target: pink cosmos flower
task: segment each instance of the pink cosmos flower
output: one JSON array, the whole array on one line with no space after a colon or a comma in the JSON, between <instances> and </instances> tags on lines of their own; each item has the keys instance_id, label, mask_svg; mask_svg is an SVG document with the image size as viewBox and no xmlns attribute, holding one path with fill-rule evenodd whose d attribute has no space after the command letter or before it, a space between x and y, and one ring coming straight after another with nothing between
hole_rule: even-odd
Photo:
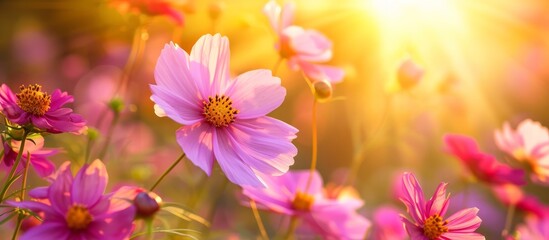
<instances>
[{"instance_id":1,"label":"pink cosmos flower","mask_svg":"<svg viewBox=\"0 0 549 240\"><path fill-rule=\"evenodd\" d=\"M54 91L52 95L47 94L41 90L41 86L37 84L27 86L21 85L19 94L14 94L7 85L3 84L0 87L0 112L10 121L22 126L27 126L30 124L38 129L52 133L60 133L64 132L79 133L85 126L85 122L81 116L76 114L69 108L63 108L62 106L73 101L73 97L64 92L62 92L58 89Z\"/></svg>"},{"instance_id":2,"label":"pink cosmos flower","mask_svg":"<svg viewBox=\"0 0 549 240\"><path fill-rule=\"evenodd\" d=\"M472 208L464 209L454 214L448 218L444 219L449 203L449 197L446 196L446 183L441 183L437 188L432 198L427 201L424 198L423 191L416 178L412 173L403 173L402 183L404 191L400 199L406 206L411 219L401 217L406 229L412 240L423 240L464 239L472 240L479 239L486 239L481 234L473 232L481 225L481 219L477 216L478 208Z\"/></svg>"},{"instance_id":3,"label":"pink cosmos flower","mask_svg":"<svg viewBox=\"0 0 549 240\"><path fill-rule=\"evenodd\" d=\"M373 239L380 240L400 240L406 238L406 233L398 210L393 207L389 206L384 206L376 209L373 216L374 227L373 234Z\"/></svg>"},{"instance_id":4,"label":"pink cosmos flower","mask_svg":"<svg viewBox=\"0 0 549 240\"><path fill-rule=\"evenodd\" d=\"M511 184L505 184L501 185L496 185L491 187L495 195L503 204L508 205L514 205L518 209L524 212L529 214L533 214L539 217L545 217L549 216L549 207L539 201L537 197L526 193L519 187L515 185Z\"/></svg>"},{"instance_id":5,"label":"pink cosmos flower","mask_svg":"<svg viewBox=\"0 0 549 240\"><path fill-rule=\"evenodd\" d=\"M549 183L549 131L538 122L535 122L529 119L526 119L519 124L516 130L512 130L508 122L504 123L503 130L495 130L495 140L498 147L503 151L511 155L517 160L526 164L532 172L531 176L532 180L543 183Z\"/></svg>"},{"instance_id":6,"label":"pink cosmos flower","mask_svg":"<svg viewBox=\"0 0 549 240\"><path fill-rule=\"evenodd\" d=\"M519 185L523 185L526 183L524 177L524 171L520 169L515 169L505 164L498 162L494 157L479 150L475 140L469 137L455 134L448 134L444 136L445 147L447 151L453 155L459 158L462 162L478 180L491 184L500 184L511 183Z\"/></svg>"},{"instance_id":7,"label":"pink cosmos flower","mask_svg":"<svg viewBox=\"0 0 549 240\"><path fill-rule=\"evenodd\" d=\"M314 172L309 188L305 190L310 173L307 169L301 171L291 171L281 176L271 177L265 178L268 188L255 188L247 186L243 186L243 194L257 203L258 208L264 209L294 217L300 218L302 223L299 227L298 231L304 234L309 234L314 233L320 235L326 239L363 239L371 223L355 211L364 204L359 198L353 198L348 195L339 197L339 196L328 198L324 195L322 187L322 180L318 172Z\"/></svg>"},{"instance_id":8,"label":"pink cosmos flower","mask_svg":"<svg viewBox=\"0 0 549 240\"><path fill-rule=\"evenodd\" d=\"M278 37L278 41L275 46L280 53L280 56L288 60L288 64L293 70L297 70L301 69L306 76L313 80L326 80L332 83L337 83L342 81L344 74L343 70L336 67L320 64L329 61L332 57L332 42L321 33L315 30L306 30L298 26L292 25L295 6L291 3L287 3L282 7L272 0L264 6L263 11L268 18L271 25Z\"/></svg>"},{"instance_id":9,"label":"pink cosmos flower","mask_svg":"<svg viewBox=\"0 0 549 240\"><path fill-rule=\"evenodd\" d=\"M49 187L42 187L29 192L31 196L46 199L51 204L35 201L9 202L12 206L28 209L37 213L43 213L45 217L42 224L31 229L22 235L21 239L61 240L66 239L124 239L131 233L134 216L134 209L129 208L119 209L111 203L110 195L103 195L108 179L106 168L100 160L96 160L90 164L83 166L74 178L70 170L70 164L64 163L53 177L55 178Z\"/></svg>"},{"instance_id":10,"label":"pink cosmos flower","mask_svg":"<svg viewBox=\"0 0 549 240\"><path fill-rule=\"evenodd\" d=\"M424 69L412 60L413 59L408 58L401 62L397 72L397 80L402 89L407 89L411 88L419 83L424 74Z\"/></svg>"},{"instance_id":11,"label":"pink cosmos flower","mask_svg":"<svg viewBox=\"0 0 549 240\"><path fill-rule=\"evenodd\" d=\"M517 234L520 240L546 240L549 235L549 219L547 216L542 218L530 215L526 217L525 223L517 226Z\"/></svg>"},{"instance_id":12,"label":"pink cosmos flower","mask_svg":"<svg viewBox=\"0 0 549 240\"><path fill-rule=\"evenodd\" d=\"M174 21L179 25L184 25L184 16L180 10L176 7L175 1L165 0L111 0L111 3L122 12L133 12L140 13L152 16L158 15L162 15L170 17Z\"/></svg>"},{"instance_id":13,"label":"pink cosmos flower","mask_svg":"<svg viewBox=\"0 0 549 240\"><path fill-rule=\"evenodd\" d=\"M53 149L43 148L44 140L42 136L38 135L33 135L30 140L26 140L24 151L22 155L21 160L17 170L22 170L26 164L28 158L28 154L30 151L30 164L34 169L40 177L44 177L48 176L53 173L55 169L55 165L49 160L47 158L58 153L60 151L57 149ZM4 141L3 145L4 149L4 154L2 160L5 166L10 167L14 164L21 145L21 141L10 139Z\"/></svg>"},{"instance_id":14,"label":"pink cosmos flower","mask_svg":"<svg viewBox=\"0 0 549 240\"><path fill-rule=\"evenodd\" d=\"M177 141L192 162L210 176L215 158L230 181L240 185L263 186L261 178L257 173L272 175L280 175L286 172L294 162L293 158L297 153L297 149L290 141L296 137L297 129L285 123L265 115L275 109L283 102L286 91L280 84L280 79L272 76L270 70L253 70L240 75L234 79L229 78L229 40L217 34L202 36L194 46L190 55L173 43L165 46L158 60L155 71L156 85L150 85L153 93L151 99L156 103L155 110L159 116L167 116L184 126L177 130Z\"/></svg>"}]
</instances>

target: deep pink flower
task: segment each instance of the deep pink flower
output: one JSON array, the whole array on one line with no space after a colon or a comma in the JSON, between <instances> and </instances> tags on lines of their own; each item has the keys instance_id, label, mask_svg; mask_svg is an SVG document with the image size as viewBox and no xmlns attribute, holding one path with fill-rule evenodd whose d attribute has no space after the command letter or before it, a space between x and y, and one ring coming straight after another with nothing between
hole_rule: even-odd
<instances>
[{"instance_id":1,"label":"deep pink flower","mask_svg":"<svg viewBox=\"0 0 549 240\"><path fill-rule=\"evenodd\" d=\"M446 194L446 183L439 184L432 198L427 201L425 200L423 191L416 178L412 173L403 173L402 183L404 191L400 198L406 206L411 219L401 217L406 229L412 240L425 240L462 239L466 239L470 240L481 239L486 239L481 234L473 232L481 225L481 220L477 215L479 210L476 208L463 209L444 220L444 216L447 210L449 203L449 198Z\"/></svg>"},{"instance_id":2,"label":"deep pink flower","mask_svg":"<svg viewBox=\"0 0 549 240\"><path fill-rule=\"evenodd\" d=\"M281 121L265 116L283 102L286 91L280 84L280 79L272 76L270 70L253 70L240 75L234 79L229 78L229 40L217 34L215 36L207 35L201 37L194 46L190 55L173 43L165 46L158 60L155 71L156 85L150 85L153 93L151 99L156 103L155 110L159 116L167 116L184 126L177 130L177 141L192 162L210 175L215 158L230 181L240 185L263 186L261 179L257 174L278 175L285 173L294 162L293 158L297 153L297 149L290 141L296 137L297 129Z\"/></svg>"},{"instance_id":3,"label":"deep pink flower","mask_svg":"<svg viewBox=\"0 0 549 240\"><path fill-rule=\"evenodd\" d=\"M325 36L321 33L315 30L307 30L298 26L292 25L295 7L292 3L287 3L282 7L272 0L264 6L263 11L268 18L272 27L277 35L278 39L276 46L277 50L280 52L280 56L288 60L288 65L294 70L301 69L306 76L313 80L326 80L332 83L337 83L342 81L344 74L343 70L336 67L320 64L329 61L332 57L332 42Z\"/></svg>"},{"instance_id":4,"label":"deep pink flower","mask_svg":"<svg viewBox=\"0 0 549 240\"><path fill-rule=\"evenodd\" d=\"M314 172L309 188L305 190L310 173L307 169L300 171L291 171L281 176L264 177L268 188L255 188L247 186L243 186L243 194L257 203L258 208L300 218L302 223L297 231L307 234L315 233L320 235L327 239L363 239L371 223L355 211L364 204L361 200L348 195L334 196L332 195L329 199L324 193L322 187L322 180L318 172Z\"/></svg>"},{"instance_id":5,"label":"deep pink flower","mask_svg":"<svg viewBox=\"0 0 549 240\"><path fill-rule=\"evenodd\" d=\"M72 109L61 107L64 105L73 101L73 97L64 92L62 92L58 89L54 91L52 95L43 92L40 85L21 86L19 94L14 94L7 85L2 84L0 88L0 112L10 121L19 125L24 126L31 124L38 129L52 133L60 133L65 132L80 133L85 126L85 122L81 116L73 113Z\"/></svg>"},{"instance_id":6,"label":"deep pink flower","mask_svg":"<svg viewBox=\"0 0 549 240\"><path fill-rule=\"evenodd\" d=\"M503 130L495 130L495 140L498 147L503 151L514 157L517 161L525 163L532 173L531 176L532 180L544 183L549 183L549 131L538 122L535 122L529 119L526 119L519 124L516 130L512 130L508 122L504 123Z\"/></svg>"},{"instance_id":7,"label":"deep pink flower","mask_svg":"<svg viewBox=\"0 0 549 240\"><path fill-rule=\"evenodd\" d=\"M517 226L517 234L520 240L542 240L546 239L549 235L549 220L548 216L540 218L533 215L530 215L526 217L525 223Z\"/></svg>"},{"instance_id":8,"label":"deep pink flower","mask_svg":"<svg viewBox=\"0 0 549 240\"><path fill-rule=\"evenodd\" d=\"M481 181L491 184L500 184L511 183L519 185L524 185L526 182L524 176L525 174L523 170L519 169L515 169L505 164L498 162L495 157L479 151L477 144L474 139L466 136L453 134L448 134L444 136L445 147L447 151L461 160L461 161L474 176L476 178Z\"/></svg>"},{"instance_id":9,"label":"deep pink flower","mask_svg":"<svg viewBox=\"0 0 549 240\"><path fill-rule=\"evenodd\" d=\"M30 151L30 164L34 169L40 177L45 177L53 173L55 169L55 165L49 160L47 158L58 153L60 151L57 149L53 149L43 148L44 140L42 136L38 135L33 135L30 140L26 140L24 151L22 155L20 164L18 166L18 170L22 170L26 164L28 158L28 154ZM9 140L5 140L3 145L4 149L4 154L2 160L5 166L10 167L14 164L21 145L21 141L10 139Z\"/></svg>"},{"instance_id":10,"label":"deep pink flower","mask_svg":"<svg viewBox=\"0 0 549 240\"><path fill-rule=\"evenodd\" d=\"M535 215L539 217L545 217L549 216L549 207L539 201L537 197L526 193L519 187L515 185L511 184L505 184L501 185L496 185L491 187L495 195L500 201L506 205L514 205L518 209L524 212Z\"/></svg>"},{"instance_id":11,"label":"deep pink flower","mask_svg":"<svg viewBox=\"0 0 549 240\"><path fill-rule=\"evenodd\" d=\"M122 12L126 12L128 11L132 12L145 14L151 16L162 15L170 17L174 21L179 25L184 25L184 16L181 10L178 9L174 1L166 0L111 0L111 4L112 4Z\"/></svg>"},{"instance_id":12,"label":"deep pink flower","mask_svg":"<svg viewBox=\"0 0 549 240\"><path fill-rule=\"evenodd\" d=\"M49 187L42 187L28 193L33 197L44 198L51 204L36 201L8 202L14 206L31 210L37 213L43 213L45 217L42 224L31 229L20 237L23 239L61 240L66 239L123 239L128 237L133 227L134 209L128 208L114 210L109 195L103 195L108 179L106 168L100 160L95 160L92 164L83 166L74 178L70 170L70 164L64 164L55 175L55 178Z\"/></svg>"}]
</instances>

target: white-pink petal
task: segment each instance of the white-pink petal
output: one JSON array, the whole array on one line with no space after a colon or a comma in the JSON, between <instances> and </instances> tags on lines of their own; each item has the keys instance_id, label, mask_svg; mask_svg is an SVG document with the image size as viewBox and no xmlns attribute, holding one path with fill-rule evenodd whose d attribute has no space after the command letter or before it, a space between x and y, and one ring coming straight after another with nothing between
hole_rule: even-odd
<instances>
[{"instance_id":1,"label":"white-pink petal","mask_svg":"<svg viewBox=\"0 0 549 240\"><path fill-rule=\"evenodd\" d=\"M176 135L177 141L186 154L187 158L200 168L209 176L212 170L214 161L213 142L213 131L215 131L214 127L207 123L203 122L199 122L190 126L183 126L176 131Z\"/></svg>"},{"instance_id":2,"label":"white-pink petal","mask_svg":"<svg viewBox=\"0 0 549 240\"><path fill-rule=\"evenodd\" d=\"M190 57L192 74L199 88L208 91L202 96L205 98L219 94L223 94L220 90L224 90L230 79L229 65L230 61L229 41L227 37L223 37L219 34L212 35L208 34L203 36L196 42L191 51ZM197 63L200 65L195 65Z\"/></svg>"},{"instance_id":3,"label":"white-pink petal","mask_svg":"<svg viewBox=\"0 0 549 240\"><path fill-rule=\"evenodd\" d=\"M236 78L228 88L225 93L232 101L234 107L240 112L235 116L239 119L249 119L264 116L272 111L281 105L286 95L286 90L281 85L280 78L272 76L271 70L253 70L240 75Z\"/></svg>"}]
</instances>

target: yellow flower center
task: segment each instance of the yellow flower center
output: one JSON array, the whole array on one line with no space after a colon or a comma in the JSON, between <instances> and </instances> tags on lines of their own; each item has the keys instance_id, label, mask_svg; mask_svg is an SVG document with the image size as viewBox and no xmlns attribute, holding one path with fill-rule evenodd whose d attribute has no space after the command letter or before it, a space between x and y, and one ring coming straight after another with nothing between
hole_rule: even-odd
<instances>
[{"instance_id":1,"label":"yellow flower center","mask_svg":"<svg viewBox=\"0 0 549 240\"><path fill-rule=\"evenodd\" d=\"M443 220L438 214L434 214L436 215L431 216L425 220L423 230L425 236L431 240L435 239L441 236L443 233L448 232L448 227L446 226L448 222Z\"/></svg>"},{"instance_id":2,"label":"yellow flower center","mask_svg":"<svg viewBox=\"0 0 549 240\"><path fill-rule=\"evenodd\" d=\"M232 107L232 102L229 97L223 95L221 96L216 95L215 97L209 97L208 101L204 101L203 113L207 122L208 122L216 127L227 127L230 123L234 122L235 116L239 111Z\"/></svg>"},{"instance_id":3,"label":"yellow flower center","mask_svg":"<svg viewBox=\"0 0 549 240\"><path fill-rule=\"evenodd\" d=\"M81 230L86 229L93 219L87 208L81 205L74 205L69 208L69 209L66 215L66 221L69 228L69 229L74 230Z\"/></svg>"},{"instance_id":4,"label":"yellow flower center","mask_svg":"<svg viewBox=\"0 0 549 240\"><path fill-rule=\"evenodd\" d=\"M297 192L295 197L293 201L292 202L292 207L297 210L304 211L309 211L311 208L314 201L314 197L311 195L305 193L299 192Z\"/></svg>"},{"instance_id":5,"label":"yellow flower center","mask_svg":"<svg viewBox=\"0 0 549 240\"><path fill-rule=\"evenodd\" d=\"M16 94L17 98L18 98L17 103L20 108L26 112L33 114L33 115L42 116L49 110L51 101L51 96L46 93L41 91L41 86L37 84L33 84L35 85L30 85L26 87L23 85L20 86L20 93Z\"/></svg>"}]
</instances>

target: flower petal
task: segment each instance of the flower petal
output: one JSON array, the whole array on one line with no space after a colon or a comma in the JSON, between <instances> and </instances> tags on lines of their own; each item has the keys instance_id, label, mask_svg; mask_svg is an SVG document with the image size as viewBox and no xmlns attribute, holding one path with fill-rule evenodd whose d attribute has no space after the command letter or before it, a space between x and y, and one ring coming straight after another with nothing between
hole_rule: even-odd
<instances>
[{"instance_id":1,"label":"flower petal","mask_svg":"<svg viewBox=\"0 0 549 240\"><path fill-rule=\"evenodd\" d=\"M222 170L230 181L238 185L247 185L257 187L265 186L264 182L255 173L239 156L236 152L234 144L230 139L227 132L223 129L218 128L214 133L213 140L215 156Z\"/></svg>"},{"instance_id":2,"label":"flower petal","mask_svg":"<svg viewBox=\"0 0 549 240\"><path fill-rule=\"evenodd\" d=\"M296 129L285 123L269 117L263 117L258 119L248 120L242 120L234 123L227 129L229 140L232 142L236 152L245 163L254 169L264 174L271 175L280 175L288 171L289 167L295 163L293 158L297 153L297 148L291 143L291 139L295 138L295 133Z\"/></svg>"},{"instance_id":3,"label":"flower petal","mask_svg":"<svg viewBox=\"0 0 549 240\"><path fill-rule=\"evenodd\" d=\"M415 222L424 222L425 218L427 218L426 214L425 203L424 197L422 189L414 175L411 173L404 173L402 177L403 190L400 197L402 202L406 205L408 212Z\"/></svg>"},{"instance_id":4,"label":"flower petal","mask_svg":"<svg viewBox=\"0 0 549 240\"><path fill-rule=\"evenodd\" d=\"M159 57L154 72L156 84L175 93L182 99L187 101L204 98L198 88L196 81L201 79L194 79L191 72L189 55L177 45L172 42L170 44L166 44Z\"/></svg>"},{"instance_id":5,"label":"flower petal","mask_svg":"<svg viewBox=\"0 0 549 240\"><path fill-rule=\"evenodd\" d=\"M235 116L239 119L247 119L260 117L269 113L281 105L286 95L286 89L281 86L280 78L272 76L271 71L262 69L260 70L253 70L240 75L235 79L225 93L232 101L234 107L240 112Z\"/></svg>"},{"instance_id":6,"label":"flower petal","mask_svg":"<svg viewBox=\"0 0 549 240\"><path fill-rule=\"evenodd\" d=\"M153 94L150 99L154 102L164 111L165 115L177 122L184 125L191 125L203 119L203 117L201 114L200 103L198 98L194 99L184 99L184 96L180 96L172 90L163 86L154 85L150 85Z\"/></svg>"},{"instance_id":7,"label":"flower petal","mask_svg":"<svg viewBox=\"0 0 549 240\"><path fill-rule=\"evenodd\" d=\"M404 224L404 226L407 232L411 239L412 240L429 240L429 238L424 235L423 230L423 229L417 226L406 218L402 217L402 220Z\"/></svg>"},{"instance_id":8,"label":"flower petal","mask_svg":"<svg viewBox=\"0 0 549 240\"><path fill-rule=\"evenodd\" d=\"M216 94L223 94L219 91L224 90L230 78L229 71L229 60L230 54L229 45L229 41L227 37L223 37L219 34L215 34L214 36L208 34L203 36L196 42L191 51L190 57L191 63L191 73L196 82L199 89L202 89L203 97L213 96Z\"/></svg>"},{"instance_id":9,"label":"flower petal","mask_svg":"<svg viewBox=\"0 0 549 240\"><path fill-rule=\"evenodd\" d=\"M71 194L72 199L73 203L83 204L88 207L95 205L102 196L105 190L108 180L108 176L106 168L100 159L96 159L89 165L82 167L77 174L72 185Z\"/></svg>"},{"instance_id":10,"label":"flower petal","mask_svg":"<svg viewBox=\"0 0 549 240\"><path fill-rule=\"evenodd\" d=\"M320 81L321 80L325 80L333 84L338 83L342 81L345 73L341 68L325 65L315 64L305 61L300 60L296 62L299 66L305 75L312 80Z\"/></svg>"},{"instance_id":11,"label":"flower petal","mask_svg":"<svg viewBox=\"0 0 549 240\"><path fill-rule=\"evenodd\" d=\"M70 231L64 222L45 222L37 226L32 228L23 234L20 238L22 240L34 240L38 239L43 240L52 240L69 239Z\"/></svg>"},{"instance_id":12,"label":"flower petal","mask_svg":"<svg viewBox=\"0 0 549 240\"><path fill-rule=\"evenodd\" d=\"M464 209L454 214L447 219L449 232L472 232L476 230L480 225L482 221L477 215L479 208L467 208L469 209Z\"/></svg>"},{"instance_id":13,"label":"flower petal","mask_svg":"<svg viewBox=\"0 0 549 240\"><path fill-rule=\"evenodd\" d=\"M428 214L428 216L432 216L436 214L443 217L446 212L448 205L449 198L446 195L446 189L447 183L440 183L434 193L432 198L427 202L426 211Z\"/></svg>"},{"instance_id":14,"label":"flower petal","mask_svg":"<svg viewBox=\"0 0 549 240\"><path fill-rule=\"evenodd\" d=\"M48 197L50 201L53 208L58 212L63 213L67 213L68 207L72 205L71 196L71 187L73 183L73 177L70 168L66 167L61 169L56 173L57 175L55 181L53 181L49 188Z\"/></svg>"},{"instance_id":15,"label":"flower petal","mask_svg":"<svg viewBox=\"0 0 549 240\"><path fill-rule=\"evenodd\" d=\"M441 237L445 239L458 240L483 240L487 239L482 235L478 233L470 232L459 232L461 233L453 232L446 232L448 233L444 233ZM526 239L530 239L528 238L523 238Z\"/></svg>"},{"instance_id":16,"label":"flower petal","mask_svg":"<svg viewBox=\"0 0 549 240\"><path fill-rule=\"evenodd\" d=\"M212 170L214 161L213 134L216 128L204 122L200 122L193 125L181 127L176 132L177 141L185 153L188 159L192 161L195 165L199 167L209 176Z\"/></svg>"}]
</instances>

